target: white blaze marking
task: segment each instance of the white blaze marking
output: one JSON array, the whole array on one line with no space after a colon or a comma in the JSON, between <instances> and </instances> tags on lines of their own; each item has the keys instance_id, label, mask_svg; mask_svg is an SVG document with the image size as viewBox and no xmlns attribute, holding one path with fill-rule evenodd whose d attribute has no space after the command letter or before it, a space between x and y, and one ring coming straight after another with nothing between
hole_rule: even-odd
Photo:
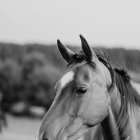
<instances>
[{"instance_id":1,"label":"white blaze marking","mask_svg":"<svg viewBox=\"0 0 140 140\"><path fill-rule=\"evenodd\" d=\"M61 78L60 83L60 84L62 88L66 85L71 81L72 81L74 76L74 72L72 71L71 71L67 73Z\"/></svg>"},{"instance_id":2,"label":"white blaze marking","mask_svg":"<svg viewBox=\"0 0 140 140\"><path fill-rule=\"evenodd\" d=\"M58 87L56 96L53 103L56 101L60 94L62 90L69 82L73 80L74 76L74 72L73 71L69 71L71 72L68 72L64 75L63 76L59 81L58 84L59 86ZM57 89L57 84L56 87Z\"/></svg>"}]
</instances>

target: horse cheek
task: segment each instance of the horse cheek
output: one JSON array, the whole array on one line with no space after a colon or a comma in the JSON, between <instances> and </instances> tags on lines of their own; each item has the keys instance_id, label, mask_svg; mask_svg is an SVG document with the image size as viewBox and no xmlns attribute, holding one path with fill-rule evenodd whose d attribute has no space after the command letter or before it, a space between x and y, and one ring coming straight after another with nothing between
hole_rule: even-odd
<instances>
[{"instance_id":1,"label":"horse cheek","mask_svg":"<svg viewBox=\"0 0 140 140\"><path fill-rule=\"evenodd\" d=\"M107 116L109 107L109 100L107 95L104 90L98 89L97 88L96 93L95 91L93 95L89 94L88 95L84 100L83 98L83 104L80 109L78 115L85 123L93 124L95 125L99 123Z\"/></svg>"}]
</instances>

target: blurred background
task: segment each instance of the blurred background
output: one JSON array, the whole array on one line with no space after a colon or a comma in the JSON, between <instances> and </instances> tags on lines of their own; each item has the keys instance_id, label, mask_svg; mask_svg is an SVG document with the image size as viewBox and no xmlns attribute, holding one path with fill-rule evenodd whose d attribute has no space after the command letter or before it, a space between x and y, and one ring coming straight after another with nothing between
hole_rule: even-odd
<instances>
[{"instance_id":1,"label":"blurred background","mask_svg":"<svg viewBox=\"0 0 140 140\"><path fill-rule=\"evenodd\" d=\"M60 55L60 54L56 45L56 40L59 39L71 49L74 51L80 50L80 40L78 36L80 33L86 38L90 45L98 51L104 54L111 62L113 66L127 69L133 80L140 83L140 20L139 15L140 11L139 7L140 5L140 1L136 0L119 0L115 1L109 0L104 1L98 0L99 1L88 0L84 1L80 0L74 1L58 0L0 0L0 132L0 140L33 140L37 139L37 132L41 123L41 119L49 108L55 96L54 86L56 82L62 75L66 66L65 62Z\"/></svg>"}]
</instances>

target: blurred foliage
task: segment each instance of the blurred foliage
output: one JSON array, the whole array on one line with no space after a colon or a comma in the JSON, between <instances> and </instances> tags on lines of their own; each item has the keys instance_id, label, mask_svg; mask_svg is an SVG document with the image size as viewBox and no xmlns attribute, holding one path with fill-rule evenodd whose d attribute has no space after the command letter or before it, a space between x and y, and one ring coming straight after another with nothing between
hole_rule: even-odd
<instances>
[{"instance_id":1,"label":"blurred foliage","mask_svg":"<svg viewBox=\"0 0 140 140\"><path fill-rule=\"evenodd\" d=\"M54 86L56 82L62 75L65 68L65 63L60 54L56 46L54 45L28 44L24 45L0 43L0 93L2 97L1 105L2 111L12 113L14 112L14 106L19 103L25 103L25 107L21 108L27 109L31 106L39 106L43 107L47 110L50 106L53 100L55 93ZM99 46L94 49L101 52L101 54L103 50L104 55L106 55L114 66L127 68L129 71L138 72L140 71L140 51L136 50L126 50L121 48L117 49L105 49ZM77 47L71 47L72 50L76 50L80 48ZM23 110L26 112L28 111Z\"/></svg>"}]
</instances>

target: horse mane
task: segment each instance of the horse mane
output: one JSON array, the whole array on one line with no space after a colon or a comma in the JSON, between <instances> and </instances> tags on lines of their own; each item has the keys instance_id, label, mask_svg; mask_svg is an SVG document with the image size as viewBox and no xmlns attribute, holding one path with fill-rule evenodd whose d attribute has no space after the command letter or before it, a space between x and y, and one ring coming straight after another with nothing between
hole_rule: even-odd
<instances>
[{"instance_id":1,"label":"horse mane","mask_svg":"<svg viewBox=\"0 0 140 140\"><path fill-rule=\"evenodd\" d=\"M121 107L119 115L120 117L123 116L124 113L128 113L128 103L131 110L133 110L133 107L136 105L140 106L140 96L133 86L132 86L131 82L131 78L125 69L121 68L113 68L110 62L109 63L109 59L105 58L107 57L102 54L104 53L99 53L101 54L97 54L97 56L100 61L101 62L108 68L111 74L112 80L112 85L110 86L114 87L115 83L120 93L121 101Z\"/></svg>"},{"instance_id":2,"label":"horse mane","mask_svg":"<svg viewBox=\"0 0 140 140\"><path fill-rule=\"evenodd\" d=\"M116 85L119 90L121 97L121 101L122 105L121 112L123 112L123 110L127 108L127 106L128 102L133 109L133 105L137 105L140 106L140 96L136 90L134 88L131 83L131 78L125 69L121 68L113 68L113 67L109 61L109 59L105 58L107 57L102 54L104 53L99 53L101 54L97 54L97 56L100 61L101 62L108 68L111 74L112 80L112 85L111 85L112 87L115 83Z\"/></svg>"}]
</instances>

